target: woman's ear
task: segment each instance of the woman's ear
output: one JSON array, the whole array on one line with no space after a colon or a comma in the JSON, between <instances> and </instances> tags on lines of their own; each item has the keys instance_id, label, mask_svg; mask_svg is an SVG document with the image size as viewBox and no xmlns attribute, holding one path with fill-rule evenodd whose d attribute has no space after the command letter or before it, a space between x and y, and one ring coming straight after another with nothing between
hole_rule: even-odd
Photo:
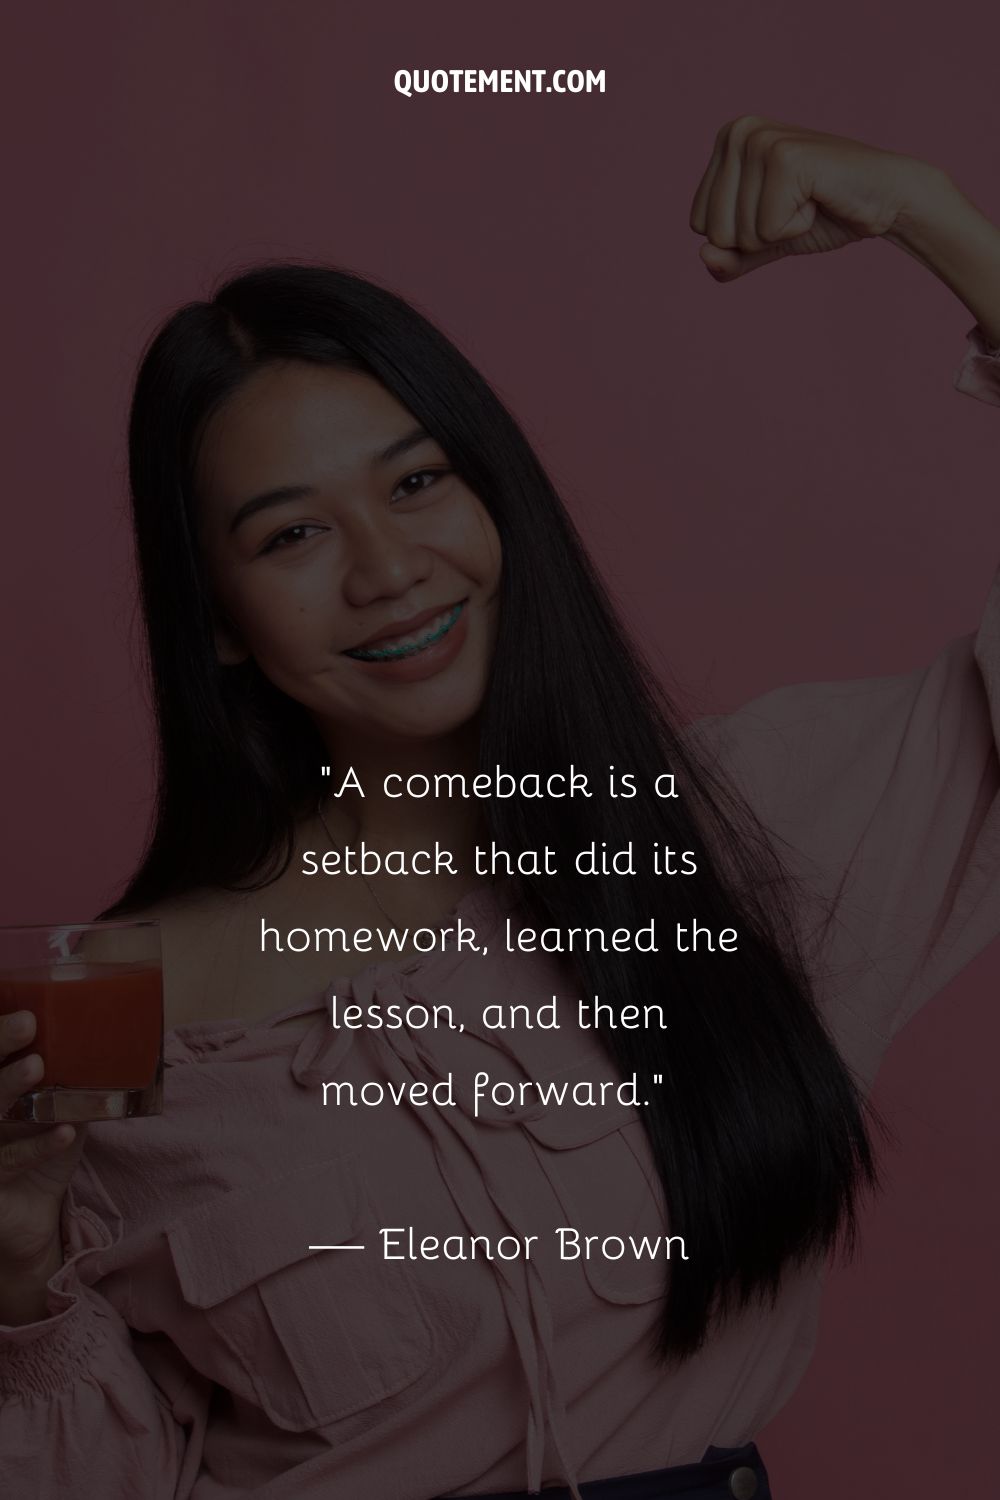
<instances>
[{"instance_id":1,"label":"woman's ear","mask_svg":"<svg viewBox=\"0 0 1000 1500\"><path fill-rule=\"evenodd\" d=\"M223 666L240 665L249 659L250 653L233 624L225 617L217 614L215 620L214 635L217 660Z\"/></svg>"}]
</instances>

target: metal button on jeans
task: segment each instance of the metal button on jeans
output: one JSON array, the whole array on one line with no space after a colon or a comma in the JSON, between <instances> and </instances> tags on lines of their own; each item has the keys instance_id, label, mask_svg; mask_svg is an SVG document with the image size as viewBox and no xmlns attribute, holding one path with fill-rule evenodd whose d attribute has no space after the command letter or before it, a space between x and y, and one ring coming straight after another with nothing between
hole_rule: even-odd
<instances>
[{"instance_id":1,"label":"metal button on jeans","mask_svg":"<svg viewBox=\"0 0 1000 1500\"><path fill-rule=\"evenodd\" d=\"M734 1500L751 1500L758 1490L758 1481L754 1470L748 1467L742 1466L733 1470L729 1479L729 1488Z\"/></svg>"}]
</instances>

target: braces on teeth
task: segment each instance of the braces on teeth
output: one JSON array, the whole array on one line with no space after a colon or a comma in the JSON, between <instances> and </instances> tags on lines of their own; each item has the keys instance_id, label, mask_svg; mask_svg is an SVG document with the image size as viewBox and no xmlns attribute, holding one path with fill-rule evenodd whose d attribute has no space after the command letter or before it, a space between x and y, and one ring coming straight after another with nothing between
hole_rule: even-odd
<instances>
[{"instance_id":1,"label":"braces on teeth","mask_svg":"<svg viewBox=\"0 0 1000 1500\"><path fill-rule=\"evenodd\" d=\"M426 636L409 644L394 646L364 648L360 647L347 651L346 655L361 660L388 660L401 658L423 650L445 635L455 625L464 604L460 603L449 611L443 623Z\"/></svg>"}]
</instances>

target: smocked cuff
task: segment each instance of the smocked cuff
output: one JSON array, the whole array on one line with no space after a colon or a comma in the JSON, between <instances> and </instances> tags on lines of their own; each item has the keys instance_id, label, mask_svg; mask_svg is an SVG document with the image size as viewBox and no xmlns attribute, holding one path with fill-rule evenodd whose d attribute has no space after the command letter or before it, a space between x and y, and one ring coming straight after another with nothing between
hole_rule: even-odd
<instances>
[{"instance_id":1,"label":"smocked cuff","mask_svg":"<svg viewBox=\"0 0 1000 1500\"><path fill-rule=\"evenodd\" d=\"M89 1210L74 1205L71 1189L63 1203L62 1234L65 1263L50 1277L46 1287L49 1317L25 1325L0 1325L0 1397L46 1395L71 1384L91 1364L97 1346L105 1338L112 1309L80 1279L80 1261L112 1244L112 1237L105 1225Z\"/></svg>"},{"instance_id":2,"label":"smocked cuff","mask_svg":"<svg viewBox=\"0 0 1000 1500\"><path fill-rule=\"evenodd\" d=\"M0 1399L46 1396L71 1385L91 1366L104 1336L100 1311L88 1289L77 1286L74 1295L66 1294L66 1309L43 1321L16 1327L0 1325Z\"/></svg>"},{"instance_id":3,"label":"smocked cuff","mask_svg":"<svg viewBox=\"0 0 1000 1500\"><path fill-rule=\"evenodd\" d=\"M977 325L968 335L968 347L955 379L955 388L965 394L994 405L1000 405L1000 345L993 345L988 342L981 328Z\"/></svg>"}]
</instances>

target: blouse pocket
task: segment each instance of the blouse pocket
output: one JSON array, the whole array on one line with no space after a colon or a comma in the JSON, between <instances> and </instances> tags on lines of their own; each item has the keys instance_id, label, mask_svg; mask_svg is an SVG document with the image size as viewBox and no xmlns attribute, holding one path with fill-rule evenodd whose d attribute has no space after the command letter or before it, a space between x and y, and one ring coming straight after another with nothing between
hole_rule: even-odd
<instances>
[{"instance_id":1,"label":"blouse pocket","mask_svg":"<svg viewBox=\"0 0 1000 1500\"><path fill-rule=\"evenodd\" d=\"M578 1232L578 1241L566 1236L565 1243L580 1249L580 1261L591 1289L604 1300L623 1305L649 1302L664 1293L668 1266L667 1224L662 1190L639 1114L634 1107L613 1102L602 1106L563 1106L537 1119L523 1122L536 1156L565 1214L564 1225ZM586 1069L568 1069L559 1077L592 1076L593 1064ZM598 1239L589 1256L582 1253L586 1236ZM679 1255L681 1247L675 1242L670 1253ZM608 1241L603 1253L599 1242Z\"/></svg>"},{"instance_id":2,"label":"blouse pocket","mask_svg":"<svg viewBox=\"0 0 1000 1500\"><path fill-rule=\"evenodd\" d=\"M418 1289L402 1263L387 1268L378 1250L377 1225L355 1156L319 1162L201 1205L176 1221L166 1231L171 1256L185 1301L203 1312L210 1339L210 1377L261 1407L279 1428L300 1431L323 1426L401 1393L430 1368L435 1337ZM309 1249L310 1245L361 1246L365 1248Z\"/></svg>"}]
</instances>

